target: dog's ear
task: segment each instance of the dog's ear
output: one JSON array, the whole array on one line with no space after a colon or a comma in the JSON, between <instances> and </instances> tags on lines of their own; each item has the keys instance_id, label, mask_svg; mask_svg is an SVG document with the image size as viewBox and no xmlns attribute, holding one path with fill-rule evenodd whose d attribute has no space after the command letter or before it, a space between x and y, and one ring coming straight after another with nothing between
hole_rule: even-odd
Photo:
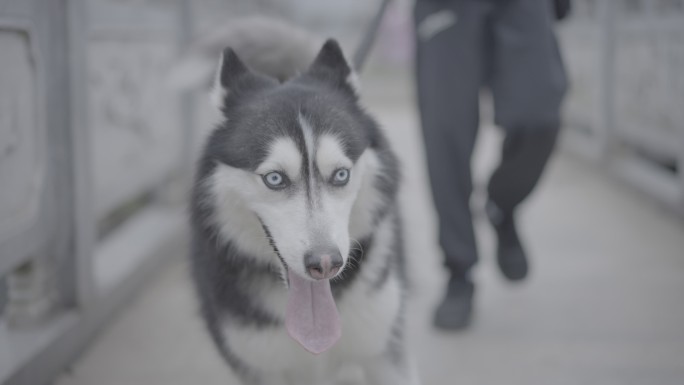
<instances>
[{"instance_id":1,"label":"dog's ear","mask_svg":"<svg viewBox=\"0 0 684 385\"><path fill-rule=\"evenodd\" d=\"M345 57L341 48L336 40L332 39L328 39L324 44L314 60L308 71L309 75L333 86L350 92L356 96L359 90L358 79Z\"/></svg>"},{"instance_id":2,"label":"dog's ear","mask_svg":"<svg viewBox=\"0 0 684 385\"><path fill-rule=\"evenodd\" d=\"M228 47L222 53L215 79L211 99L213 103L219 110L223 110L228 102L231 98L245 93L265 88L275 81L271 79L254 73L245 65L232 48Z\"/></svg>"}]
</instances>

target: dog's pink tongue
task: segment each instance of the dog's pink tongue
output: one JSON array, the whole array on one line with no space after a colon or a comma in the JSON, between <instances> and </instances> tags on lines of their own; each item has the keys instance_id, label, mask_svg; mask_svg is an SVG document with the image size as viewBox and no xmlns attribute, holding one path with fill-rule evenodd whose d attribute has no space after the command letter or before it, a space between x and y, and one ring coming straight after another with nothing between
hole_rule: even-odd
<instances>
[{"instance_id":1,"label":"dog's pink tongue","mask_svg":"<svg viewBox=\"0 0 684 385\"><path fill-rule=\"evenodd\" d=\"M311 281L305 279L289 271L289 294L286 311L286 327L290 336L298 342L307 350L312 353L317 354L324 352L335 344L341 336L340 318L332 294L329 280Z\"/></svg>"}]
</instances>

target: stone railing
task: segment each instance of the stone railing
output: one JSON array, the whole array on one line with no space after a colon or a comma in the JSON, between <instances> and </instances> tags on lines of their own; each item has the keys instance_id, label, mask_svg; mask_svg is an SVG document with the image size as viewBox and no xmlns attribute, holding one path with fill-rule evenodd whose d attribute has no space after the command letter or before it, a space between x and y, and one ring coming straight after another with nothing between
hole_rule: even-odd
<instances>
[{"instance_id":1,"label":"stone railing","mask_svg":"<svg viewBox=\"0 0 684 385\"><path fill-rule=\"evenodd\" d=\"M573 17L559 28L565 58L571 77L571 90L566 107L566 120L573 147L603 162L610 170L679 212L684 212L684 107L684 0L575 0Z\"/></svg>"}]
</instances>

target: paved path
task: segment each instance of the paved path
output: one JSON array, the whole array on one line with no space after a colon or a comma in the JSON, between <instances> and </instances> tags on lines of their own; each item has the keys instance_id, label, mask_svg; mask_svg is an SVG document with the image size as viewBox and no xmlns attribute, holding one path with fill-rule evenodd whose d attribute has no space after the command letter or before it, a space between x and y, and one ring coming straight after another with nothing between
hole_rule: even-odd
<instances>
[{"instance_id":1,"label":"paved path","mask_svg":"<svg viewBox=\"0 0 684 385\"><path fill-rule=\"evenodd\" d=\"M458 334L438 332L430 327L430 314L441 292L445 277L440 265L433 210L429 201L419 132L408 100L395 100L390 89L385 95L370 95L375 108L400 153L405 169L405 185L402 195L407 226L406 241L416 289L410 307L410 337L416 351L424 384L526 384L676 385L684 383L684 227L681 220L669 215L654 203L601 174L592 165L560 153L554 159L542 183L521 216L522 230L533 258L531 280L514 286L503 281L495 267L493 234L482 217L482 196L474 198L482 259L476 271L477 289L476 317L472 329ZM183 261L179 260L153 278L147 289L118 316L74 365L57 380L57 385L139 385L236 384L208 340L199 319ZM484 129L477 153L476 172L479 187L496 159L496 147L500 140L494 129Z\"/></svg>"}]
</instances>

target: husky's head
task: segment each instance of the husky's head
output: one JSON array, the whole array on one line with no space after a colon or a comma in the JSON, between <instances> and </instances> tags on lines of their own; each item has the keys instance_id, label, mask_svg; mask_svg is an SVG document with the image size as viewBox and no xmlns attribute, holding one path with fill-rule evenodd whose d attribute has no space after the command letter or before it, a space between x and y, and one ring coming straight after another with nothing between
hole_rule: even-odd
<instances>
[{"instance_id":1,"label":"husky's head","mask_svg":"<svg viewBox=\"0 0 684 385\"><path fill-rule=\"evenodd\" d=\"M282 83L250 70L230 48L224 51L217 77L214 98L222 112L225 120L210 137L206 152L215 167L206 179L216 211L215 223L220 229L220 235L249 255L268 263L281 263L285 274L293 274L310 282L334 278L344 270L354 240L350 235L360 236L371 229L373 212L367 206L380 204L374 201L374 180L378 165L377 154L371 148L378 135L375 123L359 106L354 81L355 77L336 42L330 39L324 45L309 69L299 76Z\"/></svg>"}]
</instances>

